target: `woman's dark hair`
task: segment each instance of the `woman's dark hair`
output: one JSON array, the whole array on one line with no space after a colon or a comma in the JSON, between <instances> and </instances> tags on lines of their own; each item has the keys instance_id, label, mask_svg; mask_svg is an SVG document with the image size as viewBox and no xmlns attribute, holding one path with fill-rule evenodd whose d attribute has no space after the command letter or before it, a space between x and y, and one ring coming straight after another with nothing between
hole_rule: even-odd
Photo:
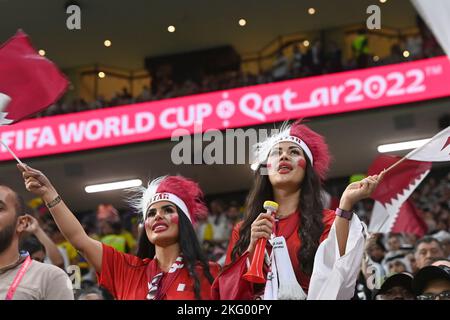
<instances>
[{"instance_id":1,"label":"woman's dark hair","mask_svg":"<svg viewBox=\"0 0 450 320\"><path fill-rule=\"evenodd\" d=\"M300 186L301 190L299 204L297 211L300 216L300 226L298 233L301 240L301 245L297 254L298 259L301 271L308 275L312 274L313 265L315 254L319 245L320 238L324 230L323 217L323 204L321 198L321 183L319 178L313 169L308 158L306 158L307 164L304 177ZM246 200L246 206L247 210L239 232L239 239L232 251L232 261L236 260L238 256L244 253L250 244L251 226L253 222L263 210L263 203L267 200L273 200L274 196L272 186L267 175L263 175L259 172L266 167L261 167L256 171L254 183Z\"/></svg>"},{"instance_id":2,"label":"woman's dark hair","mask_svg":"<svg viewBox=\"0 0 450 320\"><path fill-rule=\"evenodd\" d=\"M194 291L196 299L201 300L200 289L200 281L195 268L198 262L201 266L204 274L211 284L214 280L214 279L210 271L208 261L203 252L199 243L194 229L192 224L183 212L176 206L179 219L179 236L178 241L180 245L181 254L183 255L183 262L187 268L191 277L194 279ZM137 256L142 259L147 258L153 259L155 255L155 245L150 242L144 229L139 235L138 244Z\"/></svg>"}]
</instances>

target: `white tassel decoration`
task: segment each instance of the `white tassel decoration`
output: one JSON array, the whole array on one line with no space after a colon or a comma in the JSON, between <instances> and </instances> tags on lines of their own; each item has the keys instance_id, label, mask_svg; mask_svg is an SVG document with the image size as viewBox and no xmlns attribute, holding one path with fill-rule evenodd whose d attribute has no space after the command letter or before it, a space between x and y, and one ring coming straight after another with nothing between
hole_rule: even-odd
<instances>
[{"instance_id":1,"label":"white tassel decoration","mask_svg":"<svg viewBox=\"0 0 450 320\"><path fill-rule=\"evenodd\" d=\"M273 252L275 259L275 263L278 273L279 288L278 291L278 300L305 300L307 296L297 281L291 262L287 248L285 238L281 236L277 237L273 240Z\"/></svg>"}]
</instances>

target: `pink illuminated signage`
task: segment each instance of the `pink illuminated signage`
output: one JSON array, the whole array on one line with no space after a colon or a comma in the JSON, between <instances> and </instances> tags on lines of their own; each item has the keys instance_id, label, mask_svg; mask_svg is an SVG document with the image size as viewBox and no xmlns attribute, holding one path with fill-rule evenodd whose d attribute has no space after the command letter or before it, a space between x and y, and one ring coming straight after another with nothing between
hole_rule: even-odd
<instances>
[{"instance_id":1,"label":"pink illuminated signage","mask_svg":"<svg viewBox=\"0 0 450 320\"><path fill-rule=\"evenodd\" d=\"M429 99L450 96L450 65L447 56L419 61L328 75L261 85L132 105L24 121L10 126L0 127L0 138L14 150L20 158L24 158L63 153L161 139L170 138L174 130L182 128L194 133L194 123L201 123L202 130L236 128L305 117L313 117L383 107ZM13 159L1 145L0 152L0 161Z\"/></svg>"}]
</instances>

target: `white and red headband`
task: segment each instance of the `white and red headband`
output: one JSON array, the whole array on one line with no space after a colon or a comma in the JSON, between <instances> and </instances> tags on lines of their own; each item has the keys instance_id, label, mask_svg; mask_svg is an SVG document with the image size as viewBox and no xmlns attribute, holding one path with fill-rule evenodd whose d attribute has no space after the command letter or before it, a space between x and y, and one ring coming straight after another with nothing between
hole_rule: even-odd
<instances>
[{"instance_id":1,"label":"white and red headband","mask_svg":"<svg viewBox=\"0 0 450 320\"><path fill-rule=\"evenodd\" d=\"M164 176L153 180L152 182L148 184L148 188L140 187L136 196L129 201L131 205L142 214L143 221L147 218L147 213L150 207L155 203L163 201L167 201L177 206L186 216L191 223L194 224L198 218L205 217L207 214L207 208L203 201L203 194L198 184L190 179L180 176Z\"/></svg>"},{"instance_id":2,"label":"white and red headband","mask_svg":"<svg viewBox=\"0 0 450 320\"><path fill-rule=\"evenodd\" d=\"M272 148L279 143L284 142L291 142L297 145L301 148L308 159L315 172L319 175L320 179L324 180L329 167L330 159L328 148L323 137L301 123L301 120L298 120L291 125L286 122L282 125L278 133L271 136L265 140L258 143L254 146L254 158L258 167L266 162Z\"/></svg>"},{"instance_id":3,"label":"white and red headband","mask_svg":"<svg viewBox=\"0 0 450 320\"><path fill-rule=\"evenodd\" d=\"M165 201L171 202L172 203L181 209L181 210L186 216L192 224L192 221L189 210L188 210L187 206L183 200L173 193L164 192L162 193L157 193L152 196L151 199L144 199L146 210L142 212L144 212L144 219L145 219L149 208L155 203Z\"/></svg>"},{"instance_id":4,"label":"white and red headband","mask_svg":"<svg viewBox=\"0 0 450 320\"><path fill-rule=\"evenodd\" d=\"M313 154L308 146L300 137L294 136L290 134L291 128L290 126L283 125L278 134L273 135L264 141L256 144L255 149L255 157L259 165L266 161L273 147L279 143L284 142L291 142L296 144L303 150L313 166L314 161Z\"/></svg>"},{"instance_id":5,"label":"white and red headband","mask_svg":"<svg viewBox=\"0 0 450 320\"><path fill-rule=\"evenodd\" d=\"M306 156L307 156L311 163L312 166L313 164L313 156L311 151L305 142L301 139L295 136L294 136L288 135L290 136L283 137L279 137L279 141L274 141L272 145L270 147L267 155L266 156L266 160L271 150L276 144L283 142L291 142L297 144L304 152Z\"/></svg>"}]
</instances>

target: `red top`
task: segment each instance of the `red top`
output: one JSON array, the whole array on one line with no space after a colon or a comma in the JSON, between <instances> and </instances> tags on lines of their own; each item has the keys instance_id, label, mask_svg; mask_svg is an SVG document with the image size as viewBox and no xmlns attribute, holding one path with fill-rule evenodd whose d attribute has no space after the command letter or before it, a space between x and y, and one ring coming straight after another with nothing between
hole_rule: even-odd
<instances>
[{"instance_id":1,"label":"red top","mask_svg":"<svg viewBox=\"0 0 450 320\"><path fill-rule=\"evenodd\" d=\"M102 265L100 274L97 274L100 285L104 287L118 300L145 300L149 291L148 283L157 274L161 271L158 266L153 274L149 274L150 266L152 259L141 259L135 256L120 252L109 246L102 244L103 248ZM193 287L194 280L189 275L187 268L183 267L164 296L162 300L195 300L195 295ZM201 283L200 295L203 300L207 300L211 299L210 289L211 285L203 273L203 268L198 264L196 271ZM219 272L219 265L215 263L211 262L209 263L211 275L215 278ZM161 281L163 284L164 276Z\"/></svg>"},{"instance_id":2,"label":"red top","mask_svg":"<svg viewBox=\"0 0 450 320\"><path fill-rule=\"evenodd\" d=\"M300 226L300 214L294 213L286 217L279 219L276 223L276 236L284 236L286 241L287 246L290 259L298 282L307 293L309 287L310 277L301 272L297 255L299 249L301 245L301 240L298 234L298 229ZM335 218L335 212L324 208L323 215L324 230L320 238L320 243L327 238ZM239 230L241 226L239 222L233 229L229 245L227 251L227 255L225 265L228 265L231 261L231 254L232 250L239 238Z\"/></svg>"}]
</instances>

